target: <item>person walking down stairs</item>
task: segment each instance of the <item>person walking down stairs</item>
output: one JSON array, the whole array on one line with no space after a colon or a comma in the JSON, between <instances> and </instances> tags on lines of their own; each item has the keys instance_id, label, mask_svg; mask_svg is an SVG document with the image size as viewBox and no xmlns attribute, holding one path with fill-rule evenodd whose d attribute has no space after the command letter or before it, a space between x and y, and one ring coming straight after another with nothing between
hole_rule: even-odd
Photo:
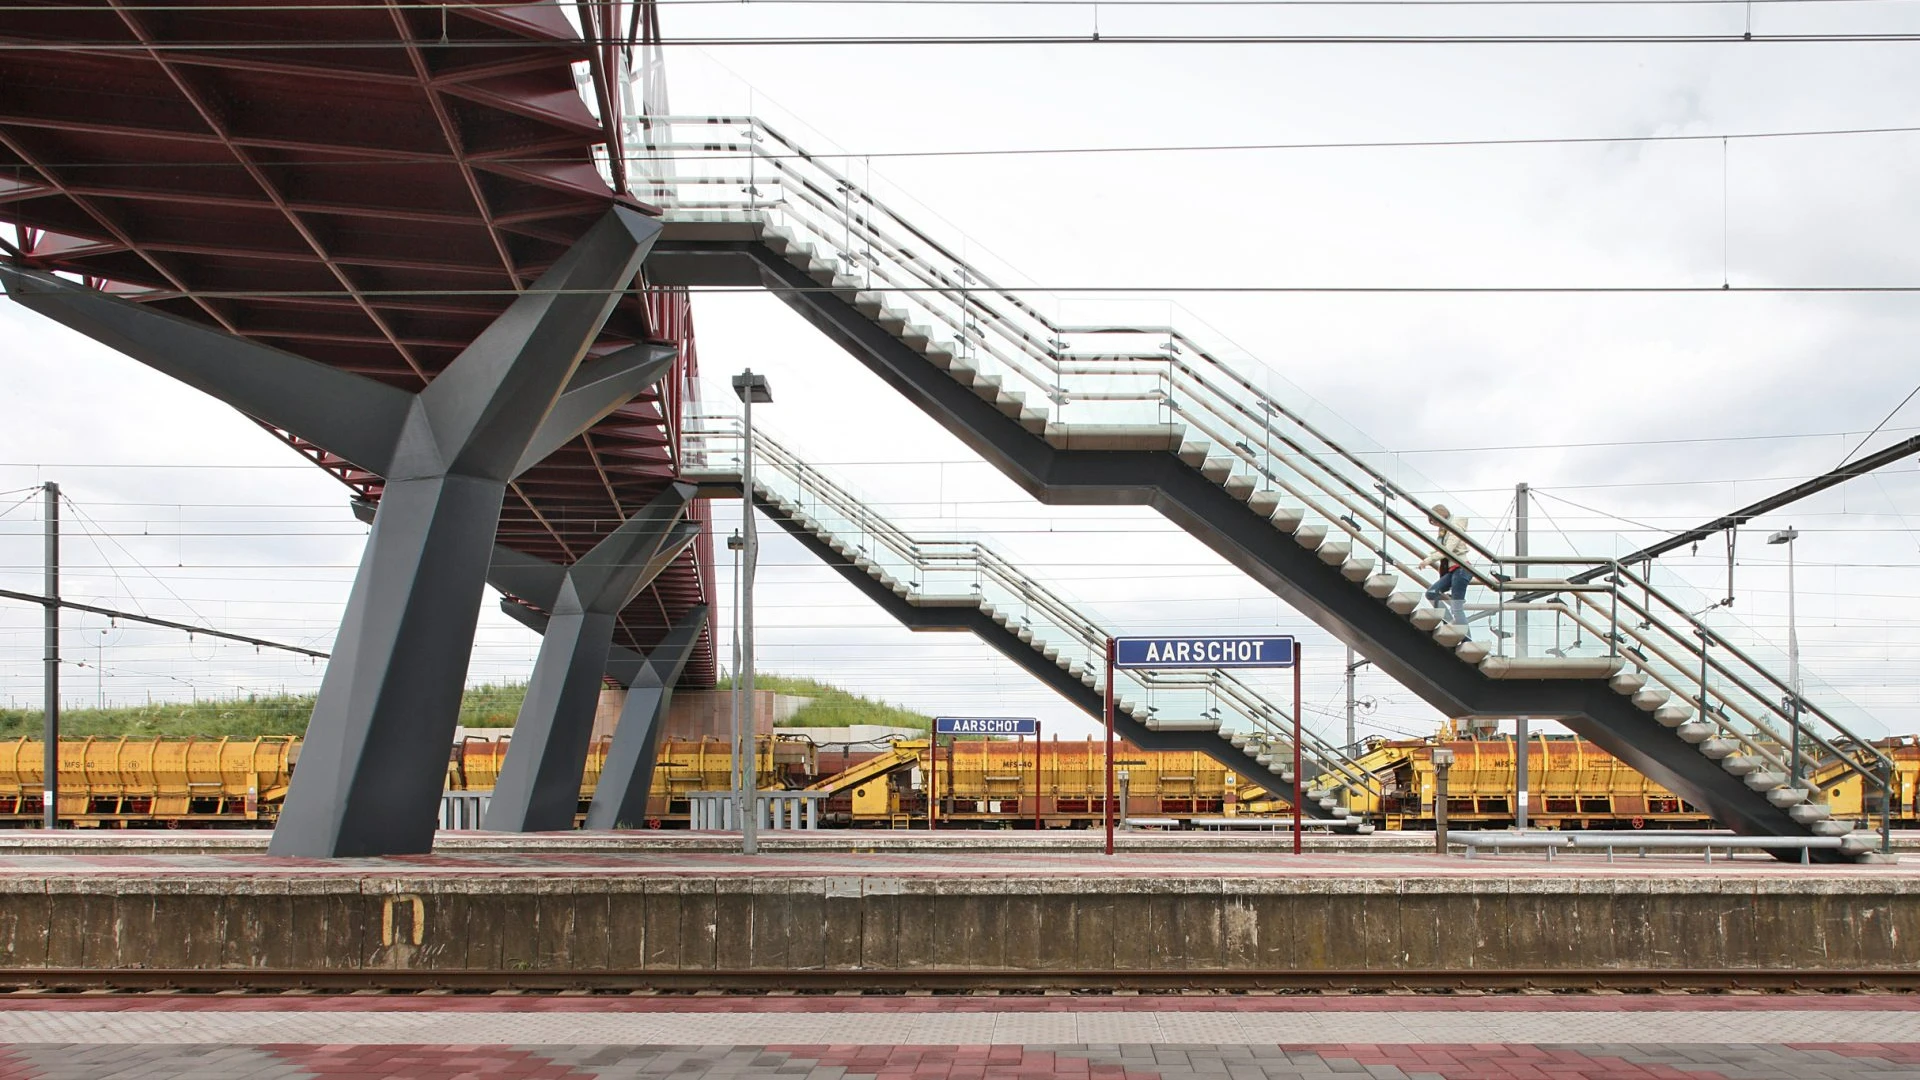
<instances>
[{"instance_id":1,"label":"person walking down stairs","mask_svg":"<svg viewBox=\"0 0 1920 1080\"><path fill-rule=\"evenodd\" d=\"M1427 519L1440 535L1440 547L1420 562L1419 568L1435 567L1439 575L1425 593L1426 601L1439 607L1448 620L1466 630L1465 595L1473 576L1466 566L1471 548L1465 536L1466 519L1453 517L1444 504L1434 504Z\"/></svg>"}]
</instances>

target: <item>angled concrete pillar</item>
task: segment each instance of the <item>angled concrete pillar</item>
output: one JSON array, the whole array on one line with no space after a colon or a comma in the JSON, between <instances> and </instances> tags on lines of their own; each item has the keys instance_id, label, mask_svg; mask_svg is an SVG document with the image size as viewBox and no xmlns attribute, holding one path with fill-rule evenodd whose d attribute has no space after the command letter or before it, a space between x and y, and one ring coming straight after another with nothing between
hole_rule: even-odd
<instances>
[{"instance_id":1,"label":"angled concrete pillar","mask_svg":"<svg viewBox=\"0 0 1920 1080\"><path fill-rule=\"evenodd\" d=\"M503 548L496 548L489 583L542 609L549 615L541 646L484 823L487 830L523 832L572 828L598 697L619 612L698 535L698 525L679 521L697 488L675 482L572 565L561 567Z\"/></svg>"},{"instance_id":2,"label":"angled concrete pillar","mask_svg":"<svg viewBox=\"0 0 1920 1080\"><path fill-rule=\"evenodd\" d=\"M628 685L628 694L583 827L595 830L639 827L646 817L661 730L674 688L706 625L709 610L704 605L691 610L646 657L646 661Z\"/></svg>"},{"instance_id":3,"label":"angled concrete pillar","mask_svg":"<svg viewBox=\"0 0 1920 1080\"><path fill-rule=\"evenodd\" d=\"M412 393L39 273L0 266L0 281L15 300L387 479L270 852L282 856L327 857L418 853L431 850L441 788L505 486L533 448L571 422L553 415L564 394L578 389L576 417L607 399L617 369L652 363L655 350L606 358L608 378L574 385L583 358L659 234L658 222L615 207L421 391Z\"/></svg>"}]
</instances>

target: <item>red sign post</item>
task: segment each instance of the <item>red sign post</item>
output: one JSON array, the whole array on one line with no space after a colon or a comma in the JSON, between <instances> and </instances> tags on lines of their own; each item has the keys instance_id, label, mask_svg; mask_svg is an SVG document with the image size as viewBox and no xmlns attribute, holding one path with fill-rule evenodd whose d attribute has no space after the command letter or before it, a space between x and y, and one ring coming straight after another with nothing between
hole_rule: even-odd
<instances>
[{"instance_id":1,"label":"red sign post","mask_svg":"<svg viewBox=\"0 0 1920 1080\"><path fill-rule=\"evenodd\" d=\"M1106 673L1104 710L1105 728L1105 796L1104 802L1105 836L1105 854L1110 855L1114 854L1114 840L1115 818L1113 805L1115 794L1115 767L1114 763L1116 694L1115 689L1115 662L1116 652L1114 638L1108 638L1106 650Z\"/></svg>"},{"instance_id":2,"label":"red sign post","mask_svg":"<svg viewBox=\"0 0 1920 1080\"><path fill-rule=\"evenodd\" d=\"M1293 772L1295 791L1292 801L1293 817L1293 851L1297 856L1303 852L1302 802L1305 792L1302 770L1301 740L1302 680L1301 649L1296 641L1293 651Z\"/></svg>"}]
</instances>

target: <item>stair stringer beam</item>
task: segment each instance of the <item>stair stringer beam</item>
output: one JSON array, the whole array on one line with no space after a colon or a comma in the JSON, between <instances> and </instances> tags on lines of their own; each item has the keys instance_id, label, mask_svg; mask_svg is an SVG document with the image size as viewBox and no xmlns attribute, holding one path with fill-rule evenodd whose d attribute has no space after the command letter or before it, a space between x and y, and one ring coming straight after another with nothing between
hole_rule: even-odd
<instances>
[{"instance_id":1,"label":"stair stringer beam","mask_svg":"<svg viewBox=\"0 0 1920 1080\"><path fill-rule=\"evenodd\" d=\"M1007 657L1093 719L1102 720L1105 706L1104 694L1090 688L976 607L923 607L912 604L879 582L774 506L756 498L755 505L817 557L910 630L966 630ZM1298 782L1290 783L1256 764L1217 733L1201 732L1164 732L1151 730L1124 711L1115 710L1115 733L1144 749L1162 751L1197 751L1275 797L1291 804L1298 796ZM1308 798L1300 803L1304 817L1333 819L1317 799Z\"/></svg>"},{"instance_id":2,"label":"stair stringer beam","mask_svg":"<svg viewBox=\"0 0 1920 1080\"><path fill-rule=\"evenodd\" d=\"M1169 452L1056 450L830 291L758 242L682 240L667 232L648 263L650 279L666 285L761 284L1036 499L1054 505L1150 505L1446 715L1519 715L1558 720L1608 752L1711 814L1736 833L1803 836L1811 831L1598 680L1577 682L1488 680L1382 604ZM1850 861L1839 850L1823 849L1809 853L1815 861Z\"/></svg>"}]
</instances>

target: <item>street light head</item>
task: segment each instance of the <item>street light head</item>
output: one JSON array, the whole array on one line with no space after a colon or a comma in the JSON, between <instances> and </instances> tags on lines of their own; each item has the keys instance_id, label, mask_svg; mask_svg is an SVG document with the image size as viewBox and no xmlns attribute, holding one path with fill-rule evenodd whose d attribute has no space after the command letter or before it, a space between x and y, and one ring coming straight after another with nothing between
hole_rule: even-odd
<instances>
[{"instance_id":1,"label":"street light head","mask_svg":"<svg viewBox=\"0 0 1920 1080\"><path fill-rule=\"evenodd\" d=\"M1791 527L1774 533L1769 536L1767 543L1771 545L1787 544L1797 539L1799 535L1796 529Z\"/></svg>"},{"instance_id":2,"label":"street light head","mask_svg":"<svg viewBox=\"0 0 1920 1080\"><path fill-rule=\"evenodd\" d=\"M740 532L736 531L727 538L726 543L727 549L731 551L738 551L744 549L745 544L743 535Z\"/></svg>"},{"instance_id":3,"label":"street light head","mask_svg":"<svg viewBox=\"0 0 1920 1080\"><path fill-rule=\"evenodd\" d=\"M763 404L772 402L769 384L765 376L752 372L750 369L732 378L732 385L738 397L744 402Z\"/></svg>"}]
</instances>

